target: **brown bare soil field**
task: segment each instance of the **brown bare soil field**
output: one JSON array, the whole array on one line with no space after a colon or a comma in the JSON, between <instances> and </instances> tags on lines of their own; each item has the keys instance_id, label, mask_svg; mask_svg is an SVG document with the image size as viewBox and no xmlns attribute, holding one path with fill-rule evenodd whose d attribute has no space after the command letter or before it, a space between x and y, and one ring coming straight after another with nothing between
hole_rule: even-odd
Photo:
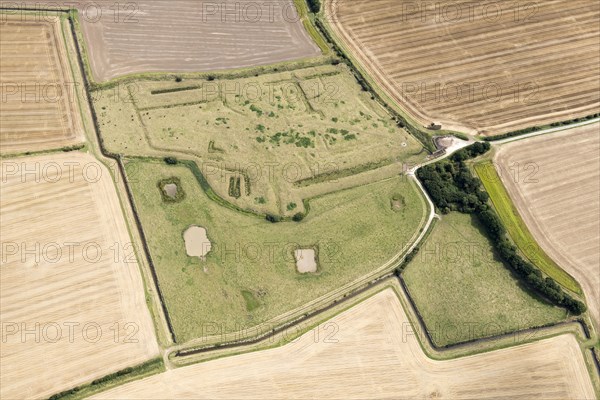
<instances>
[{"instance_id":1,"label":"brown bare soil field","mask_svg":"<svg viewBox=\"0 0 600 400\"><path fill-rule=\"evenodd\" d=\"M22 159L3 160L0 196L0 234L2 241L0 287L0 316L2 327L2 343L0 347L0 397L4 399L27 398L42 398L158 356L158 347L151 318L145 303L144 288L119 201L109 171L91 156L77 153Z\"/></svg>"},{"instance_id":2,"label":"brown bare soil field","mask_svg":"<svg viewBox=\"0 0 600 400\"><path fill-rule=\"evenodd\" d=\"M498 2L494 0L438 2L403 0L326 0L326 16L336 35L389 96L422 123L439 122L449 129L458 129L490 135L596 113L600 103L600 27L597 22L600 17L600 3L586 0L555 0L539 2Z\"/></svg>"},{"instance_id":3,"label":"brown bare soil field","mask_svg":"<svg viewBox=\"0 0 600 400\"><path fill-rule=\"evenodd\" d=\"M28 20L15 16L1 15L0 21L0 150L3 154L35 151L72 145L83 140L83 131L71 72L59 18L49 18L45 20Z\"/></svg>"},{"instance_id":4,"label":"brown bare soil field","mask_svg":"<svg viewBox=\"0 0 600 400\"><path fill-rule=\"evenodd\" d=\"M76 1L88 52L89 60L95 80L101 82L132 73L159 72L198 72L258 66L316 56L320 54L320 50L313 42L298 17L292 0L270 0L262 3L249 0L230 0L210 2L202 2L194 0L145 0L133 2L116 2L112 0ZM26 0L18 3L43 8L44 3L51 7L56 7L56 2L35 0Z\"/></svg>"},{"instance_id":5,"label":"brown bare soil field","mask_svg":"<svg viewBox=\"0 0 600 400\"><path fill-rule=\"evenodd\" d=\"M495 157L496 167L518 211L543 250L580 283L585 293L591 315L600 328L600 124L593 124L585 126L502 145Z\"/></svg>"},{"instance_id":6,"label":"brown bare soil field","mask_svg":"<svg viewBox=\"0 0 600 400\"><path fill-rule=\"evenodd\" d=\"M387 289L337 316L284 347L220 359L177 369L119 387L96 396L105 399L195 398L220 399L243 398L254 399L345 398L379 398L438 398L459 399L504 398L525 399L538 398L551 399L594 399L594 390L579 346L573 335L564 335L524 345L448 361L435 361L425 355L414 335L398 298L391 289Z\"/></svg>"}]
</instances>

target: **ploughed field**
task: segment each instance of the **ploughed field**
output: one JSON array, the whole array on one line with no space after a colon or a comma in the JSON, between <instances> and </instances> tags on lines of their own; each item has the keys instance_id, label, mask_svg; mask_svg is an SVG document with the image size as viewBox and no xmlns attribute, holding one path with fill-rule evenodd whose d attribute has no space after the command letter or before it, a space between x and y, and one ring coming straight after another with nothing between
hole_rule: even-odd
<instances>
[{"instance_id":1,"label":"ploughed field","mask_svg":"<svg viewBox=\"0 0 600 400\"><path fill-rule=\"evenodd\" d=\"M502 145L495 158L496 168L515 205L536 241L548 255L581 284L591 316L600 325L600 124L593 124L585 126Z\"/></svg>"},{"instance_id":2,"label":"ploughed field","mask_svg":"<svg viewBox=\"0 0 600 400\"><path fill-rule=\"evenodd\" d=\"M66 50L60 18L56 16L49 16L42 20L0 13L0 153L17 153L63 147L82 141L83 131L76 95L78 89L74 83Z\"/></svg>"},{"instance_id":3,"label":"ploughed field","mask_svg":"<svg viewBox=\"0 0 600 400\"><path fill-rule=\"evenodd\" d=\"M282 0L259 2L248 0L201 2L193 0L145 0L133 2L116 2L112 0L99 0L92 2L72 2L77 7L94 79L101 82L129 74L151 72L184 72L207 71L263 65L311 57L320 55L320 51L307 34L291 0ZM36 8L56 8L58 2L31 0L17 3ZM0 3L14 7L15 2L4 1Z\"/></svg>"},{"instance_id":4,"label":"ploughed field","mask_svg":"<svg viewBox=\"0 0 600 400\"><path fill-rule=\"evenodd\" d=\"M472 399L509 397L516 399L594 399L595 393L579 346L573 335L563 335L509 348L447 361L434 361L424 354L396 295L392 289L386 289L310 331L294 342L278 348L219 359L173 370L109 390L94 397L104 399L124 398L133 399L193 398L220 399L242 398L265 399L343 398L348 399L397 398L399 394L406 398L449 398Z\"/></svg>"},{"instance_id":5,"label":"ploughed field","mask_svg":"<svg viewBox=\"0 0 600 400\"><path fill-rule=\"evenodd\" d=\"M325 12L333 30L350 52L389 95L398 102L423 124L440 123L447 128L466 129L488 135L595 114L600 104L600 51L600 2L584 0L557 0L538 2L500 2L489 0L474 2L463 0L451 2L436 2L397 0L326 0Z\"/></svg>"},{"instance_id":6,"label":"ploughed field","mask_svg":"<svg viewBox=\"0 0 600 400\"><path fill-rule=\"evenodd\" d=\"M0 290L0 317L2 325L2 344L0 348L0 398L43 398L139 363L159 355L152 321L146 306L143 283L116 191L108 169L87 154L71 153L23 159L6 159L2 161L2 183L0 191L0 235L2 239Z\"/></svg>"}]
</instances>

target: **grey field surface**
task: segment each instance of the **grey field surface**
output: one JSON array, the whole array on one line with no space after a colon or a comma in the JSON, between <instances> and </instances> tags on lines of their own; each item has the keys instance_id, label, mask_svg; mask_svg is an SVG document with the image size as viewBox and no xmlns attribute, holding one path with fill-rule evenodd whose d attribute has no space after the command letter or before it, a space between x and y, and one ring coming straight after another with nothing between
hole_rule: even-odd
<instances>
[{"instance_id":1,"label":"grey field surface","mask_svg":"<svg viewBox=\"0 0 600 400\"><path fill-rule=\"evenodd\" d=\"M194 0L144 0L132 2L109 0L72 2L78 5L80 22L86 42L94 79L101 82L129 74L151 72L199 72L264 65L315 56L321 53L304 29L296 11L292 0L269 0L265 1L237 0L202 1ZM56 2L41 0L26 0L17 2L21 6L42 9L47 7L51 9L69 2ZM0 6L14 7L15 2L2 0Z\"/></svg>"}]
</instances>

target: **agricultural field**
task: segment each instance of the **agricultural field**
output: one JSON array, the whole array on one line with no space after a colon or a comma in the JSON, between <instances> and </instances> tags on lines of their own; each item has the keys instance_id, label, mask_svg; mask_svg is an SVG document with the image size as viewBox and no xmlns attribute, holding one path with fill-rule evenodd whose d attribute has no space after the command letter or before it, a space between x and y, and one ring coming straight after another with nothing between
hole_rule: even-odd
<instances>
[{"instance_id":1,"label":"agricultural field","mask_svg":"<svg viewBox=\"0 0 600 400\"><path fill-rule=\"evenodd\" d=\"M218 196L244 209L290 217L304 210L303 199L309 195L318 195L344 187L343 182L336 186L338 180L370 170L379 170L364 183L399 175L407 165L413 165L423 160L426 154L419 142L397 126L385 109L365 93L345 65L324 65L242 78L168 80L143 80L93 93L104 144L109 151L129 156L162 157L169 155L195 161ZM313 191L305 188L327 181L328 187ZM398 168L383 168L392 165Z\"/></svg>"},{"instance_id":2,"label":"agricultural field","mask_svg":"<svg viewBox=\"0 0 600 400\"><path fill-rule=\"evenodd\" d=\"M541 125L596 113L600 104L600 27L597 22L600 17L600 3L586 0L558 0L538 2L499 2L492 0L473 2L466 0L447 2L432 2L401 0L361 0L345 1L325 0L325 17L331 30L348 52L382 89L422 124L440 123L447 129L464 130L489 136L535 125Z\"/></svg>"},{"instance_id":3,"label":"agricultural field","mask_svg":"<svg viewBox=\"0 0 600 400\"><path fill-rule=\"evenodd\" d=\"M84 140L84 134L79 112L74 82L66 50L60 18L56 16L40 20L22 18L12 15L0 14L0 94L1 98L0 129L0 153L9 154L37 151L74 145Z\"/></svg>"},{"instance_id":4,"label":"agricultural field","mask_svg":"<svg viewBox=\"0 0 600 400\"><path fill-rule=\"evenodd\" d=\"M497 171L494 165L491 161L486 161L475 164L474 168L482 182L498 215L502 221L510 237L524 256L544 273L561 285L572 292L578 294L582 294L582 290L578 282L564 270L538 245L529 228L516 208Z\"/></svg>"},{"instance_id":5,"label":"agricultural field","mask_svg":"<svg viewBox=\"0 0 600 400\"><path fill-rule=\"evenodd\" d=\"M403 253L415 239L426 221L428 212L425 202L412 180L400 175L375 183L333 193L309 200L310 211L301 222L281 222L273 224L261 217L234 210L209 197L190 168L182 164L171 166L159 161L129 159L126 166L135 201L146 235L178 343L213 334L236 332L250 329L301 308L308 313L320 297L375 272L392 269L395 264L388 262ZM316 254L317 272L298 273L294 252L301 249L314 250ZM164 201L162 181L169 178L178 183L178 190L186 194L181 199ZM190 227L200 227L199 234L209 240L189 247L186 233Z\"/></svg>"},{"instance_id":6,"label":"agricultural field","mask_svg":"<svg viewBox=\"0 0 600 400\"><path fill-rule=\"evenodd\" d=\"M68 153L27 158L5 159L1 162L0 211L0 235L2 239L0 293L0 316L2 327L2 344L0 348L0 397L4 399L27 398L43 398L156 357L158 352L153 323L146 305L143 284L119 200L109 171L95 159L82 153Z\"/></svg>"},{"instance_id":7,"label":"agricultural field","mask_svg":"<svg viewBox=\"0 0 600 400\"><path fill-rule=\"evenodd\" d=\"M419 252L406 268L403 275L408 290L415 303L436 346L443 346L559 322L566 317L565 311L541 300L526 290L497 257L490 242L475 216L454 212L443 216L435 225L434 230L420 248Z\"/></svg>"},{"instance_id":8,"label":"agricultural field","mask_svg":"<svg viewBox=\"0 0 600 400\"><path fill-rule=\"evenodd\" d=\"M504 185L518 212L525 222L535 240L546 253L581 284L591 315L600 328L600 132L600 124L593 124L585 126L502 145L496 154L494 162Z\"/></svg>"},{"instance_id":9,"label":"agricultural field","mask_svg":"<svg viewBox=\"0 0 600 400\"><path fill-rule=\"evenodd\" d=\"M219 399L244 398L268 399L333 398L359 399L374 398L426 398L471 399L494 398L529 399L536 397L546 399L594 399L595 393L579 346L573 335L562 335L539 341L495 351L447 361L435 361L426 356L412 330L407 317L394 291L387 289L338 315L291 343L278 348L215 360L173 370L110 390L93 397L97 399L127 398L131 399L196 398Z\"/></svg>"},{"instance_id":10,"label":"agricultural field","mask_svg":"<svg viewBox=\"0 0 600 400\"><path fill-rule=\"evenodd\" d=\"M58 3L64 6L71 4L78 8L81 26L86 44L87 56L95 81L104 82L124 75L153 72L192 72L251 67L319 56L321 52L308 35L294 7L293 0L281 0L269 2L257 2L249 0L229 0L213 2L200 2L193 0L150 0L116 3L112 0L97 0L93 2ZM38 8L57 8L57 2L33 0L18 1L4 1L0 3L14 7L15 3Z\"/></svg>"}]
</instances>

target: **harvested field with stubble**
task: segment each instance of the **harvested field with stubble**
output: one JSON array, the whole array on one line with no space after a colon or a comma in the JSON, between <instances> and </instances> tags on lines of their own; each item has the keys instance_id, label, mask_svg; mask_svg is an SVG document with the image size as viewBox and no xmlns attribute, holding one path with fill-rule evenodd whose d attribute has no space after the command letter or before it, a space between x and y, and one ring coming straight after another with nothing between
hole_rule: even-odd
<instances>
[{"instance_id":1,"label":"harvested field with stubble","mask_svg":"<svg viewBox=\"0 0 600 400\"><path fill-rule=\"evenodd\" d=\"M596 113L600 103L600 82L597 78L600 72L600 3L586 0L558 0L538 2L498 2L493 0L440 2L397 0L326 0L325 13L332 30L383 90L421 123L441 122L445 127L493 135L535 125L540 125Z\"/></svg>"},{"instance_id":2,"label":"harvested field with stubble","mask_svg":"<svg viewBox=\"0 0 600 400\"><path fill-rule=\"evenodd\" d=\"M294 8L293 0L270 0L263 2L248 0L231 0L202 2L194 0L147 0L120 3L113 0L72 2L79 10L81 23L94 80L103 82L128 74L155 72L191 72L208 71L264 65L318 56L322 53L306 32ZM56 2L40 0L26 0L17 3L40 8L57 7ZM10 5L16 2L4 1Z\"/></svg>"},{"instance_id":3,"label":"harvested field with stubble","mask_svg":"<svg viewBox=\"0 0 600 400\"><path fill-rule=\"evenodd\" d=\"M27 398L43 398L150 359L159 354L152 319L145 303L144 287L119 200L109 171L91 156L80 153L71 153L24 159L3 159L0 196L0 234L2 241L0 287L0 311L2 327L2 344L0 350L0 397L4 399Z\"/></svg>"},{"instance_id":4,"label":"harvested field with stubble","mask_svg":"<svg viewBox=\"0 0 600 400\"><path fill-rule=\"evenodd\" d=\"M593 318L600 328L600 124L593 124L585 126L502 145L495 156L496 169L500 169L501 178L519 212L535 239L546 253L581 284L586 297L588 307Z\"/></svg>"},{"instance_id":5,"label":"harvested field with stubble","mask_svg":"<svg viewBox=\"0 0 600 400\"><path fill-rule=\"evenodd\" d=\"M469 399L493 398L530 399L595 399L594 391L582 353L574 336L565 335L491 352L448 361L435 361L425 355L414 335L402 306L393 290L388 288L319 326L321 335L316 336L316 328L292 343L279 348L220 359L173 370L110 390L94 397L98 399L126 398L131 399L197 398L216 399L246 398L251 399L296 399L315 398L342 399L420 398Z\"/></svg>"},{"instance_id":6,"label":"harvested field with stubble","mask_svg":"<svg viewBox=\"0 0 600 400\"><path fill-rule=\"evenodd\" d=\"M60 17L55 16L40 20L0 14L0 152L5 154L44 150L72 145L82 141L84 135L70 66L63 36Z\"/></svg>"}]
</instances>

